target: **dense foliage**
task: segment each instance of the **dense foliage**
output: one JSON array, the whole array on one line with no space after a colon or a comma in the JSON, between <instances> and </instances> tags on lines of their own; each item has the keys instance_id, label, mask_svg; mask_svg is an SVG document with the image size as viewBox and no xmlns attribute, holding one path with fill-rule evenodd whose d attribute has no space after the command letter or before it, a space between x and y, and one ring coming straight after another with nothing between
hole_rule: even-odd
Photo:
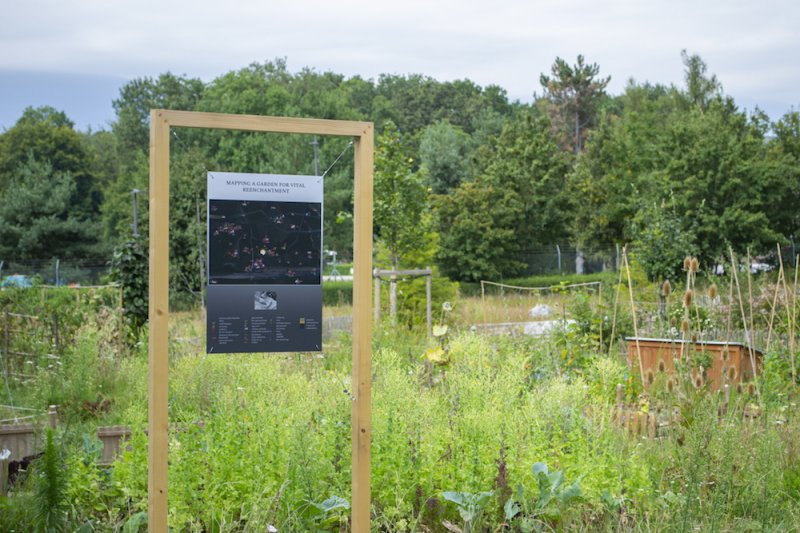
<instances>
[{"instance_id":1,"label":"dense foliage","mask_svg":"<svg viewBox=\"0 0 800 533\"><path fill-rule=\"evenodd\" d=\"M438 307L436 337L427 340L417 329L396 328L387 320L376 327L373 343L372 457L372 522L376 531L409 532L587 530L597 531L794 530L800 523L800 421L797 417L797 392L784 343L775 344L764 360L757 388L734 389L728 399L688 380L693 368L679 369L680 384L666 386L667 373L659 370L649 390L644 390L637 371L598 340L615 303L613 282L606 281L604 293L555 291L548 301L577 322L543 337L492 335L469 330L458 308L482 303L461 298ZM276 354L204 355L198 343L203 334L199 313L170 316L170 527L177 531L348 531L350 490L351 342L347 333L327 339L322 354ZM44 302L58 301L61 317L82 316L55 365L40 367L28 382L9 382L9 401L23 407L59 403L59 429L45 433L40 448L44 453L0 497L0 530L24 530L34 524L41 530L140 531L147 521L147 336L124 356L115 351L117 328L111 299L74 298L75 288L49 291ZM616 418L617 384L623 384L624 400L637 415L660 412L656 439L629 433ZM101 466L97 427L124 423L133 429L129 444L111 466ZM4 309L33 310L43 300L38 290L2 291ZM709 331L729 320L710 303L691 311L707 318ZM655 289L637 271L634 291L639 302ZM796 326L796 308L786 302L776 320ZM633 332L625 306L620 306L617 334ZM655 308L639 308L640 325L653 319ZM755 292L774 288L774 280L765 279ZM760 329L768 322L756 310L754 321ZM494 298L509 305L512 294Z\"/></svg>"},{"instance_id":2,"label":"dense foliage","mask_svg":"<svg viewBox=\"0 0 800 533\"><path fill-rule=\"evenodd\" d=\"M423 214L424 238L438 241L437 265L452 279L508 278L524 271L529 251L558 243L589 252L632 242L649 248L638 255L651 276L665 276L664 268L650 262L667 253L670 265L676 248L689 246L707 266L719 260L728 247L760 255L797 236L800 220L796 206L800 196L800 114L793 110L774 122L758 110L740 110L699 56L682 53L686 81L681 87L630 82L620 95L608 95L601 67L579 56L574 66L559 57L538 79L543 92L531 105L510 101L498 86L481 87L468 80L442 82L420 75L382 75L373 81L310 69L290 72L284 60L255 63L207 81L167 73L126 83L113 105L117 116L109 131L78 132L63 112L48 108L28 109L14 126L0 135L0 260L104 257L131 236L131 190L147 191L149 111L155 108L375 121L376 136L392 130L403 145L398 154L382 154L391 144L378 142L376 204L376 235L394 256L401 236L386 226L386 213L410 217L407 227L418 227L415 211ZM347 259L352 252L352 159L346 138L177 129L172 140L171 223L171 288L189 296L201 289L202 234L205 220L205 174L207 170L308 174L325 172L325 245ZM391 183L413 183L426 196L407 204L405 213L395 206L396 188L382 189L381 177L400 171L414 179ZM142 233L147 223L147 202L140 201L139 214ZM404 169L383 167L393 158L403 162Z\"/></svg>"}]
</instances>

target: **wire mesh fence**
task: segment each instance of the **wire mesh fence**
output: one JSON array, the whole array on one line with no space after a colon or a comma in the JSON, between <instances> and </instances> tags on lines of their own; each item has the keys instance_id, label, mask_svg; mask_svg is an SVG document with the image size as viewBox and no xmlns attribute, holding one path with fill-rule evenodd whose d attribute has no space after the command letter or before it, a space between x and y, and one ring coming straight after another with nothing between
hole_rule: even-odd
<instances>
[{"instance_id":1,"label":"wire mesh fence","mask_svg":"<svg viewBox=\"0 0 800 533\"><path fill-rule=\"evenodd\" d=\"M34 284L39 284L59 286L80 285L99 285L103 283L109 272L108 260L103 258L91 258L80 260L62 260L55 258L43 260L24 260L4 259L0 258L0 286L28 286Z\"/></svg>"},{"instance_id":2,"label":"wire mesh fence","mask_svg":"<svg viewBox=\"0 0 800 533\"><path fill-rule=\"evenodd\" d=\"M622 248L618 246L593 247L588 249L580 249L568 244L556 244L548 246L524 251L520 258L527 266L522 274L527 276L555 274L591 274L609 271L616 271L621 261Z\"/></svg>"}]
</instances>

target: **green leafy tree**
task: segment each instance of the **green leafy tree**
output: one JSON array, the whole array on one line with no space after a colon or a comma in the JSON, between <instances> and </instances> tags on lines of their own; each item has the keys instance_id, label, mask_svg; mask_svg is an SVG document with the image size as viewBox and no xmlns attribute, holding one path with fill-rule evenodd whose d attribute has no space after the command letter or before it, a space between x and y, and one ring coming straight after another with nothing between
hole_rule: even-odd
<instances>
[{"instance_id":1,"label":"green leafy tree","mask_svg":"<svg viewBox=\"0 0 800 533\"><path fill-rule=\"evenodd\" d=\"M468 178L469 168L469 159L468 154L469 138L461 129L451 125L446 120L429 126L423 132L419 151L422 164L426 171L433 194L444 194L456 187Z\"/></svg>"},{"instance_id":2,"label":"green leafy tree","mask_svg":"<svg viewBox=\"0 0 800 533\"><path fill-rule=\"evenodd\" d=\"M637 237L629 223L649 201L663 206L680 221L681 233L694 236L695 249L702 260L710 262L725 254L728 244L743 253L749 246L754 250L767 250L796 227L795 210L788 206L797 196L797 172L792 170L791 159L777 140L767 141L768 122L760 111L749 115L737 109L732 99L718 94L719 84L713 76L707 77L705 64L697 58L687 62L687 88L629 84L616 111L602 114L600 124L592 134L570 178L570 188L578 204L587 207L576 211L573 221L573 240L579 243L596 242L607 243L628 241Z\"/></svg>"},{"instance_id":3,"label":"green leafy tree","mask_svg":"<svg viewBox=\"0 0 800 533\"><path fill-rule=\"evenodd\" d=\"M20 168L28 163L31 158L37 161L48 162L53 172L70 174L74 184L70 199L72 209L80 213L82 217L93 217L101 203L102 195L95 181L91 159L83 143L81 135L74 130L74 125L64 113L48 106L34 108L28 107L14 126L0 136L0 191L8 189Z\"/></svg>"},{"instance_id":4,"label":"green leafy tree","mask_svg":"<svg viewBox=\"0 0 800 533\"><path fill-rule=\"evenodd\" d=\"M436 197L435 204L439 228L441 233L441 247L438 254L438 263L443 273L452 279L468 281L495 280L518 274L526 265L518 259L523 249L515 233L521 219L521 207L515 192L509 189L498 188L482 181L464 183L449 194Z\"/></svg>"},{"instance_id":5,"label":"green leafy tree","mask_svg":"<svg viewBox=\"0 0 800 533\"><path fill-rule=\"evenodd\" d=\"M414 160L408 156L399 131L393 124L389 123L377 140L375 152L374 208L374 218L378 239L388 250L392 267L396 269L407 254L424 246L426 232L430 226L428 213L427 192L423 179L418 172L413 172L411 166Z\"/></svg>"},{"instance_id":6,"label":"green leafy tree","mask_svg":"<svg viewBox=\"0 0 800 533\"><path fill-rule=\"evenodd\" d=\"M498 279L519 274L525 265L521 260L522 253L539 245L557 242L567 236L567 223L571 210L570 200L564 185L569 169L569 160L550 136L550 123L548 118L525 114L506 125L498 139L484 152L482 165L486 170L471 182L463 183L448 195L438 197L436 203L439 228L442 240L439 263L444 273L455 279L465 280Z\"/></svg>"},{"instance_id":7,"label":"green leafy tree","mask_svg":"<svg viewBox=\"0 0 800 533\"><path fill-rule=\"evenodd\" d=\"M632 222L631 233L633 249L637 262L641 265L649 280L671 280L679 280L684 257L688 255L694 255L694 236L683 228L681 218L664 204L650 203L638 211Z\"/></svg>"},{"instance_id":8,"label":"green leafy tree","mask_svg":"<svg viewBox=\"0 0 800 533\"><path fill-rule=\"evenodd\" d=\"M585 64L583 55L578 55L576 64L571 66L558 56L551 68L551 77L541 73L540 81L550 105L549 109L554 126L563 136L566 145L570 145L575 154L582 151L587 128L594 124L599 104L605 96L605 90L611 77L598 78L599 68L597 64Z\"/></svg>"},{"instance_id":9,"label":"green leafy tree","mask_svg":"<svg viewBox=\"0 0 800 533\"><path fill-rule=\"evenodd\" d=\"M100 251L98 224L85 216L71 203L77 184L70 173L55 171L49 162L41 162L31 158L20 167L12 179L9 187L0 194L0 257L24 260L57 257L63 259L83 259L97 256Z\"/></svg>"},{"instance_id":10,"label":"green leafy tree","mask_svg":"<svg viewBox=\"0 0 800 533\"><path fill-rule=\"evenodd\" d=\"M119 97L112 102L117 117L112 129L118 140L121 152L128 157L122 162L128 165L134 164L136 153L140 151L147 151L149 144L149 121L151 109L194 110L204 90L204 83L199 79L180 76L167 72L155 78L147 77L135 79L125 84L120 90Z\"/></svg>"},{"instance_id":11,"label":"green leafy tree","mask_svg":"<svg viewBox=\"0 0 800 533\"><path fill-rule=\"evenodd\" d=\"M795 111L785 113L773 126L774 138L769 141L768 148L768 161L774 168L774 172L780 176L781 193L767 214L777 231L787 237L797 237L800 232L800 211L796 208L800 203L800 113Z\"/></svg>"},{"instance_id":12,"label":"green leafy tree","mask_svg":"<svg viewBox=\"0 0 800 533\"><path fill-rule=\"evenodd\" d=\"M695 54L689 55L685 49L681 51L681 56L684 67L684 76L686 84L686 91L685 96L690 104L702 108L706 108L712 100L722 94L722 87L716 76L707 74L707 65L701 57Z\"/></svg>"}]
</instances>

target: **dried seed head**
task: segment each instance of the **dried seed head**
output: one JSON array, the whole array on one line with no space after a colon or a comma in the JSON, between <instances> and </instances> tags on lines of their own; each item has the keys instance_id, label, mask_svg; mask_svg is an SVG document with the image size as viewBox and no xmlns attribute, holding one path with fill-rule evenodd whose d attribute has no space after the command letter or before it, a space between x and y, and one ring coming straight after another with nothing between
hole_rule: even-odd
<instances>
[{"instance_id":1,"label":"dried seed head","mask_svg":"<svg viewBox=\"0 0 800 533\"><path fill-rule=\"evenodd\" d=\"M671 326L674 327L677 325L677 321L676 317L671 317L670 322Z\"/></svg>"},{"instance_id":2,"label":"dried seed head","mask_svg":"<svg viewBox=\"0 0 800 533\"><path fill-rule=\"evenodd\" d=\"M685 271L689 271L691 267L691 259L693 259L689 256L684 257L683 266L683 270Z\"/></svg>"},{"instance_id":3,"label":"dried seed head","mask_svg":"<svg viewBox=\"0 0 800 533\"><path fill-rule=\"evenodd\" d=\"M664 372L666 371L666 367L665 363L661 358L658 362L658 371L663 373Z\"/></svg>"},{"instance_id":4,"label":"dried seed head","mask_svg":"<svg viewBox=\"0 0 800 533\"><path fill-rule=\"evenodd\" d=\"M708 292L709 297L713 300L717 297L718 289L716 283L711 283L713 284L709 287Z\"/></svg>"},{"instance_id":5,"label":"dried seed head","mask_svg":"<svg viewBox=\"0 0 800 533\"><path fill-rule=\"evenodd\" d=\"M754 383L753 382L749 382L747 387L747 391L748 395L753 396L755 393L756 392Z\"/></svg>"},{"instance_id":6,"label":"dried seed head","mask_svg":"<svg viewBox=\"0 0 800 533\"><path fill-rule=\"evenodd\" d=\"M691 306L693 297L693 292L691 289L687 289L687 290L684 295L684 307L688 308L689 307Z\"/></svg>"},{"instance_id":7,"label":"dried seed head","mask_svg":"<svg viewBox=\"0 0 800 533\"><path fill-rule=\"evenodd\" d=\"M695 333L693 333L691 338L693 343L696 343L697 341L697 334Z\"/></svg>"},{"instance_id":8,"label":"dried seed head","mask_svg":"<svg viewBox=\"0 0 800 533\"><path fill-rule=\"evenodd\" d=\"M740 382L741 383L737 383L736 390L737 394L742 394L743 390L742 383Z\"/></svg>"},{"instance_id":9,"label":"dried seed head","mask_svg":"<svg viewBox=\"0 0 800 533\"><path fill-rule=\"evenodd\" d=\"M730 381L734 381L736 379L737 375L737 371L736 367L732 366L728 368L728 377Z\"/></svg>"},{"instance_id":10,"label":"dried seed head","mask_svg":"<svg viewBox=\"0 0 800 533\"><path fill-rule=\"evenodd\" d=\"M703 378L700 374L695 377L694 384L697 389L702 388L703 384Z\"/></svg>"},{"instance_id":11,"label":"dried seed head","mask_svg":"<svg viewBox=\"0 0 800 533\"><path fill-rule=\"evenodd\" d=\"M673 380L671 378L667 383L667 389L671 394L674 390L675 384Z\"/></svg>"},{"instance_id":12,"label":"dried seed head","mask_svg":"<svg viewBox=\"0 0 800 533\"><path fill-rule=\"evenodd\" d=\"M690 261L690 267L691 271L695 273L699 271L699 262L698 258L694 257L692 257Z\"/></svg>"},{"instance_id":13,"label":"dried seed head","mask_svg":"<svg viewBox=\"0 0 800 533\"><path fill-rule=\"evenodd\" d=\"M669 280L665 280L662 285L662 294L664 297L668 297L671 293L672 288L670 283Z\"/></svg>"},{"instance_id":14,"label":"dried seed head","mask_svg":"<svg viewBox=\"0 0 800 533\"><path fill-rule=\"evenodd\" d=\"M687 333L689 330L689 320L686 318L685 317L682 321L681 326L681 331L685 333Z\"/></svg>"},{"instance_id":15,"label":"dried seed head","mask_svg":"<svg viewBox=\"0 0 800 533\"><path fill-rule=\"evenodd\" d=\"M655 378L654 374L652 370L648 370L646 374L646 378L648 385L652 385L655 379Z\"/></svg>"}]
</instances>

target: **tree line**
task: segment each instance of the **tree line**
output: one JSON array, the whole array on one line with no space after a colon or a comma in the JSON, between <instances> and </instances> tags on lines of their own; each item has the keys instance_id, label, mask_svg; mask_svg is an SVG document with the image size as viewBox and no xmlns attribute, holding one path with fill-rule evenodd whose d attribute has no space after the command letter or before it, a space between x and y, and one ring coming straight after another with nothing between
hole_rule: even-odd
<instances>
[{"instance_id":1,"label":"tree line","mask_svg":"<svg viewBox=\"0 0 800 533\"><path fill-rule=\"evenodd\" d=\"M610 95L599 67L579 56L574 64L557 57L549 71L532 78L533 103L512 102L501 87L482 87L468 80L440 81L421 75L383 75L371 80L307 68L291 73L283 59L254 64L207 81L168 73L127 82L113 102L116 117L108 129L80 132L63 112L49 107L28 108L14 126L0 134L0 260L110 258L114 249L146 248L147 201L138 202L141 239L133 239L132 190L148 188L149 112L151 108L373 121L376 125L375 228L378 264L412 267L436 264L442 273L457 280L503 279L525 271L524 252L546 245L568 242L584 251L630 241L650 278L671 277L681 258L692 253L711 265L728 249L762 251L795 238L800 224L800 114L791 109L775 122L759 110L741 111L700 57L682 52L685 80L681 87L629 80L621 94ZM314 174L314 143L318 151L317 169L325 174L324 244L347 258L352 248L353 165L347 139L224 131L179 129L171 141L171 285L183 291L198 291L204 235L206 171Z\"/></svg>"}]
</instances>

